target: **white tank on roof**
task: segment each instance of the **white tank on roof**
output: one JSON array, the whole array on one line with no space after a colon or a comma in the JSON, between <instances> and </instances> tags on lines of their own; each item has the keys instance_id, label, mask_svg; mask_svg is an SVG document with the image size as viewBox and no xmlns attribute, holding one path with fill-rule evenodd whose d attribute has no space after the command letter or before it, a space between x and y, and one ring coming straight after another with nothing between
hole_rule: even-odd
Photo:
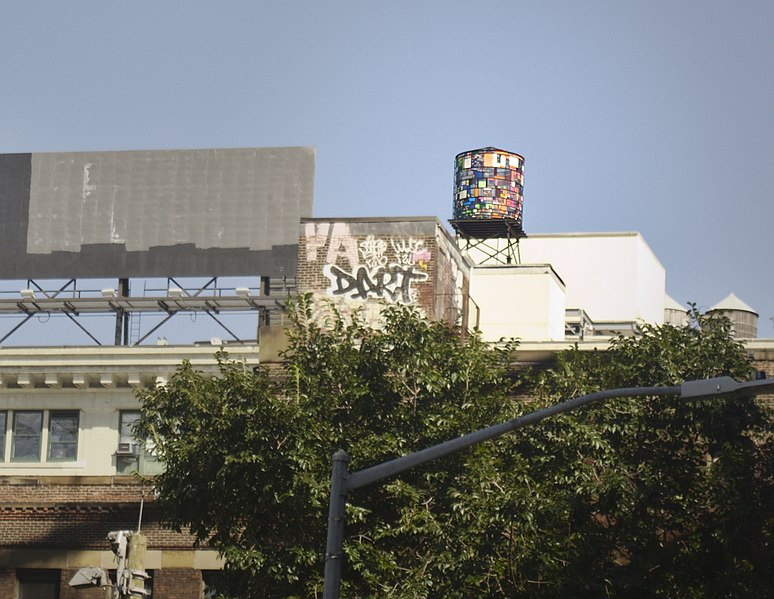
<instances>
[{"instance_id":1,"label":"white tank on roof","mask_svg":"<svg viewBox=\"0 0 774 599\"><path fill-rule=\"evenodd\" d=\"M725 315L732 322L732 334L737 338L757 338L757 329L758 313L737 297L734 293L730 293L727 297L717 304L709 309L706 313L716 313Z\"/></svg>"}]
</instances>

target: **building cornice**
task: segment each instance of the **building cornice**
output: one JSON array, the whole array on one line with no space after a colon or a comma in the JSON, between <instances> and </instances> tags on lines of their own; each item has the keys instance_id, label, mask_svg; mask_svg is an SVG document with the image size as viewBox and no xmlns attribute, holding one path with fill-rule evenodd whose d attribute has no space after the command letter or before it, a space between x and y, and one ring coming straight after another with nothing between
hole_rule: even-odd
<instances>
[{"instance_id":1,"label":"building cornice","mask_svg":"<svg viewBox=\"0 0 774 599\"><path fill-rule=\"evenodd\" d=\"M201 346L145 346L129 347L121 346L34 348L25 347L0 348L0 389L12 389L63 388L84 389L143 388L164 382L186 359L198 370L215 373L217 369L216 352L220 349L211 345ZM229 358L243 363L249 368L257 366L259 362L257 345L238 345L225 348Z\"/></svg>"}]
</instances>

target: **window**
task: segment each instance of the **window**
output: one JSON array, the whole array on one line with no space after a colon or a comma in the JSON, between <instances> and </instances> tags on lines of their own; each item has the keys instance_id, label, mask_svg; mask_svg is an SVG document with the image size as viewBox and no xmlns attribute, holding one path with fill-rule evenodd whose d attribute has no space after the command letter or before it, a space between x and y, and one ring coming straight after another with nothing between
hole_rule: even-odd
<instances>
[{"instance_id":1,"label":"window","mask_svg":"<svg viewBox=\"0 0 774 599\"><path fill-rule=\"evenodd\" d=\"M163 471L163 466L158 460L152 450L147 445L143 448L134 434L134 426L140 418L140 410L128 410L119 412L119 446L116 455L116 466L117 474L131 474L135 471L145 475L154 475Z\"/></svg>"},{"instance_id":2,"label":"window","mask_svg":"<svg viewBox=\"0 0 774 599\"><path fill-rule=\"evenodd\" d=\"M77 457L78 436L79 422L79 413L76 411L51 411L49 417L48 454L48 460L53 461L75 461Z\"/></svg>"},{"instance_id":3,"label":"window","mask_svg":"<svg viewBox=\"0 0 774 599\"><path fill-rule=\"evenodd\" d=\"M7 426L7 412L0 411L0 462L4 461L5 457L6 428Z\"/></svg>"},{"instance_id":4,"label":"window","mask_svg":"<svg viewBox=\"0 0 774 599\"><path fill-rule=\"evenodd\" d=\"M124 443L133 443L135 439L133 429L134 426L140 417L140 412L133 410L131 411L121 411L119 417L120 421L119 426L119 442Z\"/></svg>"},{"instance_id":5,"label":"window","mask_svg":"<svg viewBox=\"0 0 774 599\"><path fill-rule=\"evenodd\" d=\"M78 455L79 421L79 410L57 411L31 410L15 410L13 411L0 411L0 462L5 461L5 446L10 445L10 461L15 462L38 462L42 460L49 462L77 461ZM45 455L41 454L45 445ZM7 438L10 432L10 444Z\"/></svg>"},{"instance_id":6,"label":"window","mask_svg":"<svg viewBox=\"0 0 774 599\"><path fill-rule=\"evenodd\" d=\"M16 570L18 589L18 599L56 599L59 595L60 570L20 570Z\"/></svg>"},{"instance_id":7,"label":"window","mask_svg":"<svg viewBox=\"0 0 774 599\"><path fill-rule=\"evenodd\" d=\"M140 411L121 411L119 414L119 450L116 455L116 468L118 474L131 474L139 469L139 455L134 451L135 439L133 432L133 427L140 417ZM124 447L129 447L129 450L125 450Z\"/></svg>"},{"instance_id":8,"label":"window","mask_svg":"<svg viewBox=\"0 0 774 599\"><path fill-rule=\"evenodd\" d=\"M36 461L40 460L43 413L42 411L15 411L13 414L13 427L12 448L11 461Z\"/></svg>"}]
</instances>

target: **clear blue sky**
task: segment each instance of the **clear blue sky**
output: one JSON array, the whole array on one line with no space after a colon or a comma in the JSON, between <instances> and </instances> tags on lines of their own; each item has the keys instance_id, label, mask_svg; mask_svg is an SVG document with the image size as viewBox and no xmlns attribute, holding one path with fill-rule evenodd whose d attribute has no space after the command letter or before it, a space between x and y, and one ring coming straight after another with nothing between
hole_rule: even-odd
<instances>
[{"instance_id":1,"label":"clear blue sky","mask_svg":"<svg viewBox=\"0 0 774 599\"><path fill-rule=\"evenodd\" d=\"M768 0L529 1L275 1L216 2L0 1L0 152L22 152L309 145L317 147L315 216L432 215L448 220L452 207L453 157L463 150L492 145L525 155L524 228L529 233L584 231L640 231L667 270L667 290L680 304L692 300L707 309L733 291L760 313L759 336L774 337L774 293L772 180L774 176L774 2Z\"/></svg>"}]
</instances>

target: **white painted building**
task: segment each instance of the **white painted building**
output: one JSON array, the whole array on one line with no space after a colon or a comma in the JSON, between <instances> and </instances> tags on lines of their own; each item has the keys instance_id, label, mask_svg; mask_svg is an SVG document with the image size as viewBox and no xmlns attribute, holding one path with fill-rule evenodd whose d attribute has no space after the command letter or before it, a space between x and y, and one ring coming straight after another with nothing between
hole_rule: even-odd
<instances>
[{"instance_id":1,"label":"white painted building","mask_svg":"<svg viewBox=\"0 0 774 599\"><path fill-rule=\"evenodd\" d=\"M506 240L494 239L466 251L474 265L471 276L471 299L480 309L479 326L486 340L495 340L507 335L531 341L558 341L570 337L584 337L588 335L609 335L634 331L639 323L662 324L664 320L666 289L665 269L641 235L635 232L619 233L579 233L531 235L520 240L518 250L520 264L499 264L490 251L505 248Z\"/></svg>"},{"instance_id":2,"label":"white painted building","mask_svg":"<svg viewBox=\"0 0 774 599\"><path fill-rule=\"evenodd\" d=\"M0 476L90 476L107 477L128 475L135 471L145 475L158 472L158 463L150 456L137 451L136 442L131 433L131 425L140 413L136 390L163 383L187 359L199 370L216 374L215 346L208 345L182 346L0 348L0 460ZM241 345L229 350L229 356L252 366L258 365L258 345Z\"/></svg>"},{"instance_id":3,"label":"white painted building","mask_svg":"<svg viewBox=\"0 0 774 599\"><path fill-rule=\"evenodd\" d=\"M561 341L565 336L566 285L550 264L524 265L490 265L478 266L472 269L470 288L471 303L477 310L470 325L477 323L486 340L495 341L501 338L517 337L524 340Z\"/></svg>"},{"instance_id":4,"label":"white painted building","mask_svg":"<svg viewBox=\"0 0 774 599\"><path fill-rule=\"evenodd\" d=\"M170 378L183 360L189 360L197 371L217 374L216 348L209 344L197 346L0 347L0 597L27 597L44 598L105 595L100 589L74 591L66 584L79 568L98 567L108 570L117 568L115 558L106 540L107 531L136 528L140 522L149 542L143 566L152 576L153 597L203 597L205 583L221 569L224 563L215 550L194 545L192 536L162 527L150 485L137 479L133 474L154 475L162 466L153 456L140 448L130 426L139 416L138 389L152 387ZM229 356L251 367L258 365L258 345L229 346Z\"/></svg>"}]
</instances>

